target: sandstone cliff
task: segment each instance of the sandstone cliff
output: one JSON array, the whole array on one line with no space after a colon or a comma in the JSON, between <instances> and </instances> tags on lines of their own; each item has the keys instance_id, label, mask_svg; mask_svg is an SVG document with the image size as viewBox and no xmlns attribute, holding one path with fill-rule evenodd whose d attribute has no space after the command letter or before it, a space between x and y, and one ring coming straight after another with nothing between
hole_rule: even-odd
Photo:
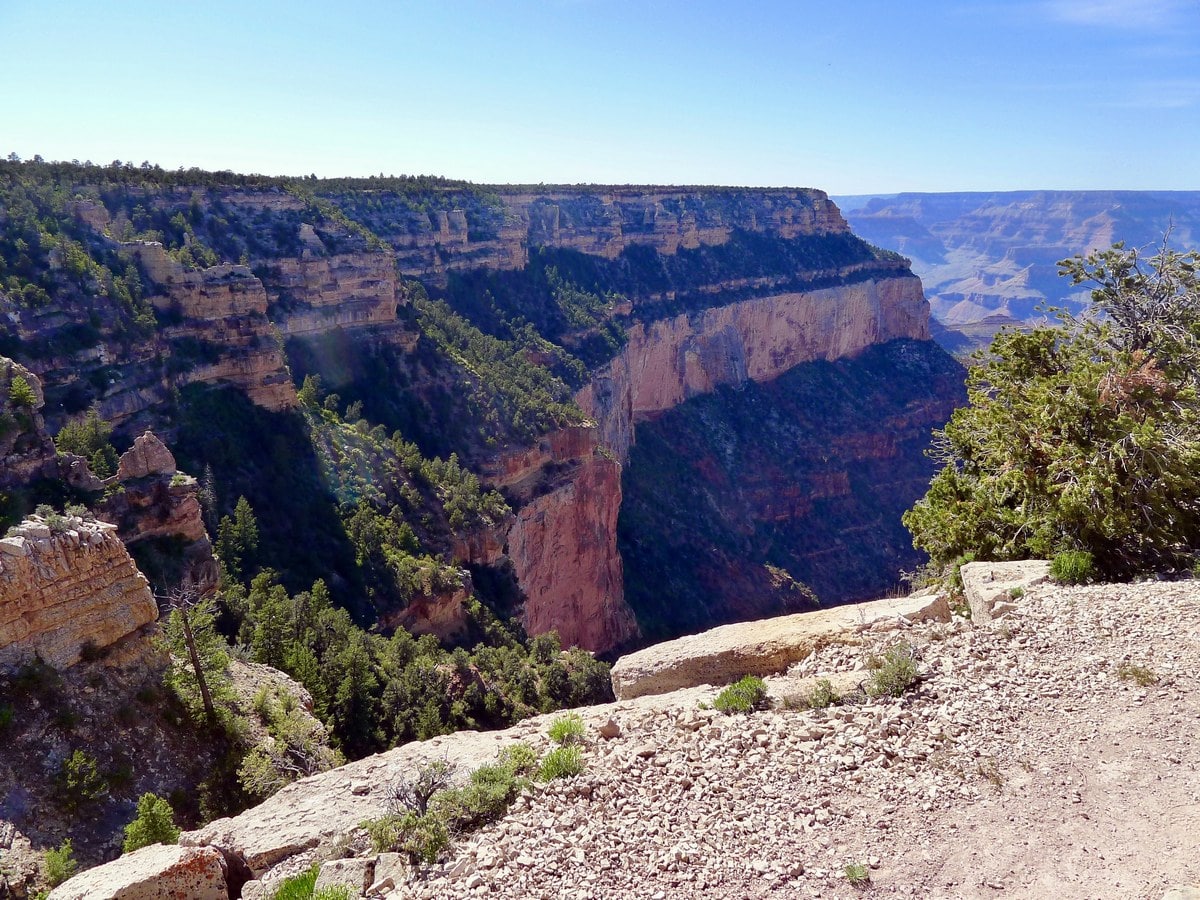
<instances>
[{"instance_id":1,"label":"sandstone cliff","mask_svg":"<svg viewBox=\"0 0 1200 900\"><path fill-rule=\"evenodd\" d=\"M103 650L158 619L157 607L146 580L137 569L112 525L68 516L47 520L34 515L0 539L0 663L11 665L29 661L38 656L54 667L67 668L79 660L89 645Z\"/></svg>"},{"instance_id":2,"label":"sandstone cliff","mask_svg":"<svg viewBox=\"0 0 1200 900\"><path fill-rule=\"evenodd\" d=\"M592 376L591 382L577 394L577 403L599 423L604 442L626 462L634 435L634 425L696 396L712 392L717 386L769 381L801 363L852 356L867 347L900 338L928 340L928 310L917 279L900 275L800 293L783 293L635 326L619 356Z\"/></svg>"},{"instance_id":3,"label":"sandstone cliff","mask_svg":"<svg viewBox=\"0 0 1200 900\"><path fill-rule=\"evenodd\" d=\"M525 487L528 493L520 499L515 518L507 534L507 552L526 599L521 618L528 633L541 634L555 629L564 645L596 650L606 650L626 644L638 634L633 614L624 601L622 562L616 546L616 524L621 501L620 466L612 456L601 452L594 429L572 429L575 440L563 442L545 465L555 470L548 483ZM583 436L584 446L570 446ZM541 465L534 472L545 472Z\"/></svg>"},{"instance_id":4,"label":"sandstone cliff","mask_svg":"<svg viewBox=\"0 0 1200 900\"><path fill-rule=\"evenodd\" d=\"M375 253L371 254L343 254L325 257L304 256L277 260L267 267L266 278L274 303L273 314L283 334L287 337L320 333L336 328L350 328L394 323L398 306L405 301L400 290L394 258L391 254Z\"/></svg>"}]
</instances>

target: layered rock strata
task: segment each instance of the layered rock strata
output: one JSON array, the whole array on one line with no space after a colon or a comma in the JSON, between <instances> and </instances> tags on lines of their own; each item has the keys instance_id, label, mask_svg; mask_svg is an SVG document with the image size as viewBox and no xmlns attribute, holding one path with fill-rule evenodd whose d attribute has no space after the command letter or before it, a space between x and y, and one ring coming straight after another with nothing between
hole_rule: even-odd
<instances>
[{"instance_id":1,"label":"layered rock strata","mask_svg":"<svg viewBox=\"0 0 1200 900\"><path fill-rule=\"evenodd\" d=\"M900 338L929 340L929 312L918 280L910 276L870 280L800 293L787 293L738 303L631 327L628 343L619 356L596 373L575 398L583 410L599 423L603 442L626 462L636 423L722 385L769 381L801 363L851 356L869 346Z\"/></svg>"},{"instance_id":2,"label":"layered rock strata","mask_svg":"<svg viewBox=\"0 0 1200 900\"><path fill-rule=\"evenodd\" d=\"M158 619L157 607L145 577L139 572L113 525L66 516L48 520L32 515L0 541L0 663L13 666L39 657L56 668L67 668L79 660L87 647L106 648Z\"/></svg>"},{"instance_id":3,"label":"layered rock strata","mask_svg":"<svg viewBox=\"0 0 1200 900\"><path fill-rule=\"evenodd\" d=\"M527 265L531 246L568 249L613 260L633 245L649 247L663 253L725 243L735 229L776 234L786 238L816 234L842 234L850 230L837 208L822 191L807 189L744 190L734 189L604 188L592 190L499 193L495 206L481 210L445 209L429 213L411 212L392 228L379 230L396 249L398 265L404 274L434 283L444 283L450 273L479 268L510 271Z\"/></svg>"},{"instance_id":4,"label":"layered rock strata","mask_svg":"<svg viewBox=\"0 0 1200 900\"><path fill-rule=\"evenodd\" d=\"M319 334L334 328L351 328L395 323L397 306L403 302L403 295L399 288L394 258L390 253L359 253L280 259L268 267L267 286L274 300L272 314L285 337Z\"/></svg>"},{"instance_id":5,"label":"layered rock strata","mask_svg":"<svg viewBox=\"0 0 1200 900\"><path fill-rule=\"evenodd\" d=\"M219 265L193 272L169 271L170 257L156 267L146 265L149 259L165 255L157 245L138 245L136 256L152 272L162 293L148 298L157 309L181 317L181 324L164 327L161 334L172 347L172 355L185 364L169 380L177 386L198 383L228 383L238 386L257 404L272 410L291 408L297 401L277 330L267 317L268 299L264 286L246 265Z\"/></svg>"}]
</instances>

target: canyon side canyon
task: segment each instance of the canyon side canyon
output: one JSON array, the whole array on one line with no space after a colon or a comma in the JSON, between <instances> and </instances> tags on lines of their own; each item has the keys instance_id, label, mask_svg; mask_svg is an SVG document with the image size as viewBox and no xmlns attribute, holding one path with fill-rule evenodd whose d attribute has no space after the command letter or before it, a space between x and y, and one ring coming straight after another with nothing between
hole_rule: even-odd
<instances>
[{"instance_id":1,"label":"canyon side canyon","mask_svg":"<svg viewBox=\"0 0 1200 900\"><path fill-rule=\"evenodd\" d=\"M930 434L962 400L961 371L930 339L928 305L905 259L859 240L826 194L815 190L628 188L519 189L373 179L292 185L235 176L142 173L66 167L43 171L19 199L62 236L7 266L0 350L37 377L51 434L92 409L115 426L118 447L152 427L176 453L181 470L205 479L219 516L245 495L263 525L263 561L297 589L321 577L358 617L458 640L464 632L464 603L473 595L535 634L555 629L564 643L606 653L707 625L812 606L811 584L822 604L862 599L895 586L899 571L920 562L899 529L898 514L920 494L931 470L921 454ZM423 554L460 573L410 590L365 588L345 525L359 495L313 446L301 384L310 374L363 430L397 431L427 457L453 458L508 503L500 517L457 522L443 496L418 529ZM13 203L5 226L14 231L21 207Z\"/></svg>"}]
</instances>

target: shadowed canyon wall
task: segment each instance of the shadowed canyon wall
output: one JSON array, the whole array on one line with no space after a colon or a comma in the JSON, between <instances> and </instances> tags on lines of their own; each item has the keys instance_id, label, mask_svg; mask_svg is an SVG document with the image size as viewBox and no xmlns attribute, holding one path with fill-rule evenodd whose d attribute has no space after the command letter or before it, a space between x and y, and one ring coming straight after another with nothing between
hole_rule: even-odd
<instances>
[{"instance_id":1,"label":"shadowed canyon wall","mask_svg":"<svg viewBox=\"0 0 1200 900\"><path fill-rule=\"evenodd\" d=\"M625 598L626 573L617 541L624 463L636 470L637 428L716 391L767 383L809 363L849 358L892 340L928 340L928 309L905 261L855 238L835 205L821 191L684 188L513 189L446 184L396 188L367 181L306 187L138 187L74 202L65 226L114 272L128 266L104 302L46 302L7 297L6 346L46 383L46 417L55 427L92 405L130 436L149 426L179 431L189 470L201 472L204 452L222 455L227 509L240 492L253 496L262 516L280 510L275 547L312 542L312 566L291 575L294 590L326 575L335 592L356 592L355 564L336 506L353 501L353 493L317 500L288 497L288 484L321 484L320 462L294 445L307 439L295 388L304 374L316 374L346 402L360 400L368 418L415 441L426 455L455 455L507 498L513 512L504 522L446 536L441 558L498 584L509 572L518 592L507 601L532 633L556 629L564 642L607 652L639 641L638 620ZM468 386L482 377L471 354L430 339L435 309L419 298L427 292L481 331L470 341L501 340L572 386L579 409L553 427L485 426ZM374 606L379 619L451 636L459 633L472 580L455 579L452 591L420 597L409 610ZM95 279L59 265L53 252L41 282L65 298L96 294ZM217 428L261 444L252 454L283 468L249 482L235 448L221 447ZM241 392L261 412L200 400L197 389L224 386ZM112 298L138 284L153 315L133 314ZM782 497L794 488L782 479L773 488Z\"/></svg>"}]
</instances>

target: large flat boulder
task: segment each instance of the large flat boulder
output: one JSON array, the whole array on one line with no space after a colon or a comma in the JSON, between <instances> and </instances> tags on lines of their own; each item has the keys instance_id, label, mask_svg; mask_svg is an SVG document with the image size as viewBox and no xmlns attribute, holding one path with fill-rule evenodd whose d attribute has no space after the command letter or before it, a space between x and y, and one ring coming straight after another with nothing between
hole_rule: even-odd
<instances>
[{"instance_id":1,"label":"large flat boulder","mask_svg":"<svg viewBox=\"0 0 1200 900\"><path fill-rule=\"evenodd\" d=\"M1049 580L1049 563L1043 559L1005 562L976 562L963 565L960 570L964 593L971 610L972 621L977 624L992 621L998 611L1008 607L1004 606L1019 598L1028 588Z\"/></svg>"},{"instance_id":2,"label":"large flat boulder","mask_svg":"<svg viewBox=\"0 0 1200 900\"><path fill-rule=\"evenodd\" d=\"M188 847L157 844L146 847L75 876L52 891L48 900L169 900L173 898L188 898L192 900L227 900L230 896L226 878L226 864L221 853L212 847Z\"/></svg>"},{"instance_id":3,"label":"large flat boulder","mask_svg":"<svg viewBox=\"0 0 1200 900\"><path fill-rule=\"evenodd\" d=\"M778 673L843 634L870 627L881 621L902 618L909 621L949 620L950 612L945 597L934 593L911 597L880 600L752 622L727 625L697 634L661 643L618 659L611 672L614 693L619 700L664 693L705 684L718 685L730 683L745 675L765 676Z\"/></svg>"},{"instance_id":4,"label":"large flat boulder","mask_svg":"<svg viewBox=\"0 0 1200 900\"><path fill-rule=\"evenodd\" d=\"M538 720L528 720L515 728L483 733L466 731L407 744L289 784L264 802L232 818L217 819L192 832L181 834L180 843L189 846L215 846L241 857L257 879L280 860L331 841L364 821L386 813L389 789L400 778L413 778L421 765L444 759L464 773L485 763L495 762L498 751L518 739L528 739L546 724Z\"/></svg>"}]
</instances>

